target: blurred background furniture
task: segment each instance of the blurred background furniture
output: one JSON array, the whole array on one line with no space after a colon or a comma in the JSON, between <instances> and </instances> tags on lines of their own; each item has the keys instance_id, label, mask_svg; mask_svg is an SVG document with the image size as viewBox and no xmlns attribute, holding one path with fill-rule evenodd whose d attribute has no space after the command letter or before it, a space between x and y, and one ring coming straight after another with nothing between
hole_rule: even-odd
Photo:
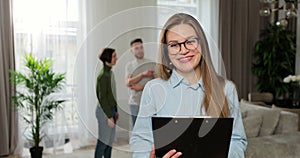
<instances>
[{"instance_id":1,"label":"blurred background furniture","mask_svg":"<svg viewBox=\"0 0 300 158\"><path fill-rule=\"evenodd\" d=\"M254 92L252 93L248 93L248 101L254 104L268 107L271 107L271 105L273 102L273 97L272 93L266 93L268 92L264 93Z\"/></svg>"},{"instance_id":2,"label":"blurred background furniture","mask_svg":"<svg viewBox=\"0 0 300 158\"><path fill-rule=\"evenodd\" d=\"M300 133L298 130L298 116L294 113L288 112L281 109L270 108L259 105L244 100L240 100L240 106L241 110L246 134L247 135L248 143L245 155L246 158L296 158L300 157L300 152L298 152L300 149Z\"/></svg>"},{"instance_id":3,"label":"blurred background furniture","mask_svg":"<svg viewBox=\"0 0 300 158\"><path fill-rule=\"evenodd\" d=\"M272 108L275 109L279 109L285 111L291 112L294 113L298 115L298 129L300 132L300 108L299 107L297 108L293 108L279 107L275 105L272 105Z\"/></svg>"}]
</instances>

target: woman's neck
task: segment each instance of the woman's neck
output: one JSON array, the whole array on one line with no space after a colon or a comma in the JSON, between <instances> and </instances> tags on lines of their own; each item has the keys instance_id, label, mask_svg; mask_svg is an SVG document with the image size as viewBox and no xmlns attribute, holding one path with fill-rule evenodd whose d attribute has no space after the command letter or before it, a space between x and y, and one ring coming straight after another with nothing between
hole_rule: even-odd
<instances>
[{"instance_id":1,"label":"woman's neck","mask_svg":"<svg viewBox=\"0 0 300 158\"><path fill-rule=\"evenodd\" d=\"M193 70L194 71L187 72L177 71L179 74L188 80L190 85L192 85L198 83L198 80L199 82L201 75L200 68L198 65L198 67Z\"/></svg>"},{"instance_id":2,"label":"woman's neck","mask_svg":"<svg viewBox=\"0 0 300 158\"><path fill-rule=\"evenodd\" d=\"M113 66L107 64L107 63L105 64L104 65L104 71L110 71L112 67Z\"/></svg>"}]
</instances>

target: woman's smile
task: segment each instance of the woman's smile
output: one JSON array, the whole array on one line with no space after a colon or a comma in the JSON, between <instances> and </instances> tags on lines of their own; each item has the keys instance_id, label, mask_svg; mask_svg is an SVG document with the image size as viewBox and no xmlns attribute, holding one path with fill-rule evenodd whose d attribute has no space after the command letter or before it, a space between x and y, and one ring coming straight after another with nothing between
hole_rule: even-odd
<instances>
[{"instance_id":1,"label":"woman's smile","mask_svg":"<svg viewBox=\"0 0 300 158\"><path fill-rule=\"evenodd\" d=\"M192 54L191 56L187 56L178 58L178 60L182 63L187 63L191 61L192 61L194 56Z\"/></svg>"}]
</instances>

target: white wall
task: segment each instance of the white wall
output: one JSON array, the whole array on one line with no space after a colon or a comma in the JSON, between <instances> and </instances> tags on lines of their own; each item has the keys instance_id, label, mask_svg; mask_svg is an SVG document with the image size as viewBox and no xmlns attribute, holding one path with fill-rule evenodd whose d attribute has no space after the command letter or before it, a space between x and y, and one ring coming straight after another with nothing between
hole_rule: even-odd
<instances>
[{"instance_id":1,"label":"white wall","mask_svg":"<svg viewBox=\"0 0 300 158\"><path fill-rule=\"evenodd\" d=\"M113 69L116 77L117 87L118 103L120 116L119 127L125 130L129 130L129 109L127 103L128 95L128 91L125 85L125 80L124 76L125 64L129 61L133 59L133 55L129 53L130 41L138 37L143 39L145 44L145 56L152 59L156 59L156 54L157 50L156 45L157 41L156 18L156 12L155 7L148 7L151 6L156 6L156 0L89 0L82 4L83 8L81 16L82 26L80 44L76 61L77 69L75 70L77 83L77 92L79 117L81 122L82 135L81 140L81 145L87 145L97 137L97 124L95 114L95 108L97 104L95 89L96 78L99 70L102 66L101 62L98 60L97 55L99 50L105 47L110 47L115 48L119 59L116 66Z\"/></svg>"}]
</instances>

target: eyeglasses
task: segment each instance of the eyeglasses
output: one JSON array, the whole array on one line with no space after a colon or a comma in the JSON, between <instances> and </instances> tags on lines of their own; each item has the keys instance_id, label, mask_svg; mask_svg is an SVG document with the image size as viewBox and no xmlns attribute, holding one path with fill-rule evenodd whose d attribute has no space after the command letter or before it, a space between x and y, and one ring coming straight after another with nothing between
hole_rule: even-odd
<instances>
[{"instance_id":1,"label":"eyeglasses","mask_svg":"<svg viewBox=\"0 0 300 158\"><path fill-rule=\"evenodd\" d=\"M168 50L170 54L176 54L180 52L181 50L181 45L183 44L186 49L189 50L196 50L194 49L198 48L199 44L199 39L195 37L193 38L187 39L186 41L182 42L178 43L180 42L171 42L166 46L168 46Z\"/></svg>"}]
</instances>

